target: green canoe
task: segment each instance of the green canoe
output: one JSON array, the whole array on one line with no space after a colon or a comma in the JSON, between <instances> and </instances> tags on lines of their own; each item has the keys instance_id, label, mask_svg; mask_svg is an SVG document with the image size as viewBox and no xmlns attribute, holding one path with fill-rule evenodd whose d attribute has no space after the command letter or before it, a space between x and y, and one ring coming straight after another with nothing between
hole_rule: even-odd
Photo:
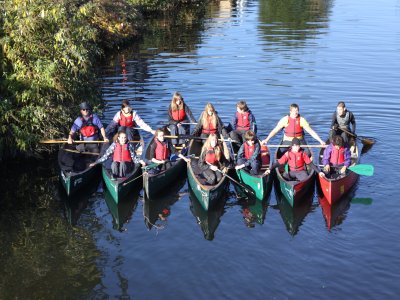
<instances>
[{"instance_id":1,"label":"green canoe","mask_svg":"<svg viewBox=\"0 0 400 300\"><path fill-rule=\"evenodd\" d=\"M240 182L251 188L255 193L255 198L260 201L264 200L268 195L272 188L272 182L273 182L271 174L269 175L265 175L263 170L261 173L257 175L253 175L246 171L247 170L239 169L241 170L236 170L237 175Z\"/></svg>"},{"instance_id":2,"label":"green canoe","mask_svg":"<svg viewBox=\"0 0 400 300\"><path fill-rule=\"evenodd\" d=\"M205 179L201 176L201 171L197 169L198 163L198 159L193 157L188 165L187 169L189 186L190 186L194 194L200 203L206 211L220 199L224 194L228 188L229 184L229 179L225 176L215 185L207 185ZM189 155L194 155L194 157L199 157L201 150L202 146L202 142L197 140L192 140L189 145ZM230 152L225 142L223 142L224 150L224 154L227 160L231 162L230 156Z\"/></svg>"}]
</instances>

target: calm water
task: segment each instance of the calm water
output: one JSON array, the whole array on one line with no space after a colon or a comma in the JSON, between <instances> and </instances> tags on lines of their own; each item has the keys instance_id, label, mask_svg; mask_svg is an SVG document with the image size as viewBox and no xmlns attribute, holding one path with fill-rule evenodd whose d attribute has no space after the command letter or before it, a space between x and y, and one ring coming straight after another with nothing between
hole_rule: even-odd
<instances>
[{"instance_id":1,"label":"calm water","mask_svg":"<svg viewBox=\"0 0 400 300\"><path fill-rule=\"evenodd\" d=\"M355 299L393 299L400 293L400 250L398 224L400 216L396 193L399 177L395 166L400 164L396 150L400 144L400 129L396 121L400 91L400 3L395 0L378 1L271 1L239 1L234 7L227 1L209 7L205 19L198 23L178 22L170 29L163 21L155 22L141 43L123 50L108 58L101 67L101 87L106 105L105 120L110 120L123 99L129 99L143 118L155 129L166 117L166 110L174 90L180 91L197 118L208 101L212 102L225 122L234 113L237 100L245 99L256 116L260 135L263 139L287 111L290 103L297 102L303 114L322 138L326 137L332 114L339 100L344 100L357 119L357 130L360 135L377 138L377 142L362 158L362 162L375 165L375 176L361 178L353 192L330 210L321 206L315 193L295 210L279 202L273 190L268 203L251 203L236 200L233 188L219 207L206 214L190 194L185 180L177 182L165 197L151 203L143 201L143 191L135 191L118 207L111 205L107 194L95 193L97 182L81 197L66 201L58 190L57 173L54 164L17 176L18 165L1 173L8 178L2 185L0 261L5 271L0 277L0 298L47 298L57 296L65 298L124 298L151 299L157 297L172 299L248 298L263 299L335 299L345 296ZM17 181L19 189L9 189Z\"/></svg>"}]
</instances>

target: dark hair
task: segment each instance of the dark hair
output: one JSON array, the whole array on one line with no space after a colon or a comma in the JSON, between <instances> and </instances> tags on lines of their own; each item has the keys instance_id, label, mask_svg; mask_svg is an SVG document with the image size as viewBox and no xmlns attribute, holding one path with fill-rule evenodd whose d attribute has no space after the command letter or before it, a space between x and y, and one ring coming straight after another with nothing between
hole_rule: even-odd
<instances>
[{"instance_id":1,"label":"dark hair","mask_svg":"<svg viewBox=\"0 0 400 300\"><path fill-rule=\"evenodd\" d=\"M129 107L130 105L129 100L124 99L123 101L122 99L121 109L126 108L124 107Z\"/></svg>"},{"instance_id":2,"label":"dark hair","mask_svg":"<svg viewBox=\"0 0 400 300\"><path fill-rule=\"evenodd\" d=\"M335 135L332 139L332 141L333 145L337 146L342 147L344 143L343 138L339 135Z\"/></svg>"},{"instance_id":3,"label":"dark hair","mask_svg":"<svg viewBox=\"0 0 400 300\"><path fill-rule=\"evenodd\" d=\"M246 132L244 136L244 138L246 141L250 140L254 140L256 136L257 135L253 132L255 131L249 130L247 131Z\"/></svg>"},{"instance_id":4,"label":"dark hair","mask_svg":"<svg viewBox=\"0 0 400 300\"><path fill-rule=\"evenodd\" d=\"M242 110L244 111L248 111L249 110L247 105L246 101L242 100L237 102L237 107Z\"/></svg>"},{"instance_id":5,"label":"dark hair","mask_svg":"<svg viewBox=\"0 0 400 300\"><path fill-rule=\"evenodd\" d=\"M293 103L291 104L290 105L290 110L291 108L295 108L299 109L299 108L298 104L294 103Z\"/></svg>"},{"instance_id":6,"label":"dark hair","mask_svg":"<svg viewBox=\"0 0 400 300\"><path fill-rule=\"evenodd\" d=\"M338 102L337 107L340 107L345 108L346 107L344 102L343 101L339 101L341 102Z\"/></svg>"}]
</instances>

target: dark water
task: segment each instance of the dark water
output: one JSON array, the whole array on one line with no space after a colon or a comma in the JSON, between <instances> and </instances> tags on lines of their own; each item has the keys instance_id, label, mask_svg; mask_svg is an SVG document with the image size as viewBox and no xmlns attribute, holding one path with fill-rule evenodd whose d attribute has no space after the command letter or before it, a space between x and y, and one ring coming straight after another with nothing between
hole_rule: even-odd
<instances>
[{"instance_id":1,"label":"dark water","mask_svg":"<svg viewBox=\"0 0 400 300\"><path fill-rule=\"evenodd\" d=\"M400 91L400 5L398 1L315 1L240 1L232 6L228 0L208 8L205 19L200 22L176 22L171 29L163 21L153 22L151 29L142 42L115 54L101 67L103 96L107 105L105 120L109 120L117 110L122 99L129 99L144 119L155 129L166 117L166 110L174 90L180 90L197 118L208 101L212 102L225 122L234 113L237 100L245 99L256 116L261 137L265 137L283 115L287 114L290 103L297 102L302 113L322 138L326 137L332 114L339 100L344 100L357 119L357 130L360 135L376 138L377 142L362 158L362 162L375 165L375 176L361 178L352 193L331 209L320 204L315 193L299 207L293 209L280 202L273 190L268 203L251 203L237 200L232 189L220 206L208 213L203 212L190 193L186 182L178 180L169 193L157 202L144 203L142 191L135 191L118 207L107 205L107 194L91 194L98 185L79 198L66 201L57 191L57 174L53 165L18 176L16 171L2 170L2 177L8 177L2 184L0 262L5 271L0 277L0 298L48 298L57 295L66 298L173 298L196 299L218 298L335 299L342 297L357 299L393 299L399 294L400 270L398 221L400 217L397 190L399 157L396 153L399 144L400 129L396 121Z\"/></svg>"}]
</instances>

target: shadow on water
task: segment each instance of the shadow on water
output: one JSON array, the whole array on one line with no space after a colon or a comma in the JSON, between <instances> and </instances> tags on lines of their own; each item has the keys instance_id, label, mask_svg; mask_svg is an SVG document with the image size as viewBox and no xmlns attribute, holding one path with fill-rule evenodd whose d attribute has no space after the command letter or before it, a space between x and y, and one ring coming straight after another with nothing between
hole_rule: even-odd
<instances>
[{"instance_id":1,"label":"shadow on water","mask_svg":"<svg viewBox=\"0 0 400 300\"><path fill-rule=\"evenodd\" d=\"M2 270L0 277L0 299L20 298L25 299L52 299L56 290L58 296L62 298L84 298L100 283L101 273L96 264L96 258L100 255L91 234L82 228L72 227L66 222L63 213L62 203L54 200L57 198L58 180L57 168L54 160L49 160L47 164L36 162L26 162L23 166L10 164L2 165L0 173L2 179L0 183L0 263Z\"/></svg>"},{"instance_id":2,"label":"shadow on water","mask_svg":"<svg viewBox=\"0 0 400 300\"><path fill-rule=\"evenodd\" d=\"M120 231L124 231L123 225L129 222L130 219L137 206L140 190L141 188L136 186L136 187L122 198L121 198L117 204L108 190L109 189L105 189L104 194L104 198L106 202L108 208L113 218L112 222L113 226L113 229Z\"/></svg>"},{"instance_id":3,"label":"shadow on water","mask_svg":"<svg viewBox=\"0 0 400 300\"><path fill-rule=\"evenodd\" d=\"M221 217L225 211L224 207L228 197L228 193L226 193L217 201L215 203L212 207L209 207L208 211L204 210L204 209L193 192L189 186L190 209L193 215L196 219L198 224L199 224L202 231L206 240L212 241L214 238L216 230L220 222Z\"/></svg>"},{"instance_id":4,"label":"shadow on water","mask_svg":"<svg viewBox=\"0 0 400 300\"><path fill-rule=\"evenodd\" d=\"M277 205L275 206L280 212L281 217L285 224L286 228L290 235L295 236L299 231L300 226L302 225L303 221L307 215L313 208L314 188L312 188L304 195L302 200L297 203L292 207L285 197L280 191L279 188L275 188L275 193L277 201Z\"/></svg>"},{"instance_id":5,"label":"shadow on water","mask_svg":"<svg viewBox=\"0 0 400 300\"><path fill-rule=\"evenodd\" d=\"M171 206L177 202L181 197L180 191L186 182L186 177L181 178L172 185L165 194L155 197L149 198L144 192L144 204L143 208L144 222L146 227L150 230L154 227L157 229L164 229L167 221L171 213Z\"/></svg>"}]
</instances>

